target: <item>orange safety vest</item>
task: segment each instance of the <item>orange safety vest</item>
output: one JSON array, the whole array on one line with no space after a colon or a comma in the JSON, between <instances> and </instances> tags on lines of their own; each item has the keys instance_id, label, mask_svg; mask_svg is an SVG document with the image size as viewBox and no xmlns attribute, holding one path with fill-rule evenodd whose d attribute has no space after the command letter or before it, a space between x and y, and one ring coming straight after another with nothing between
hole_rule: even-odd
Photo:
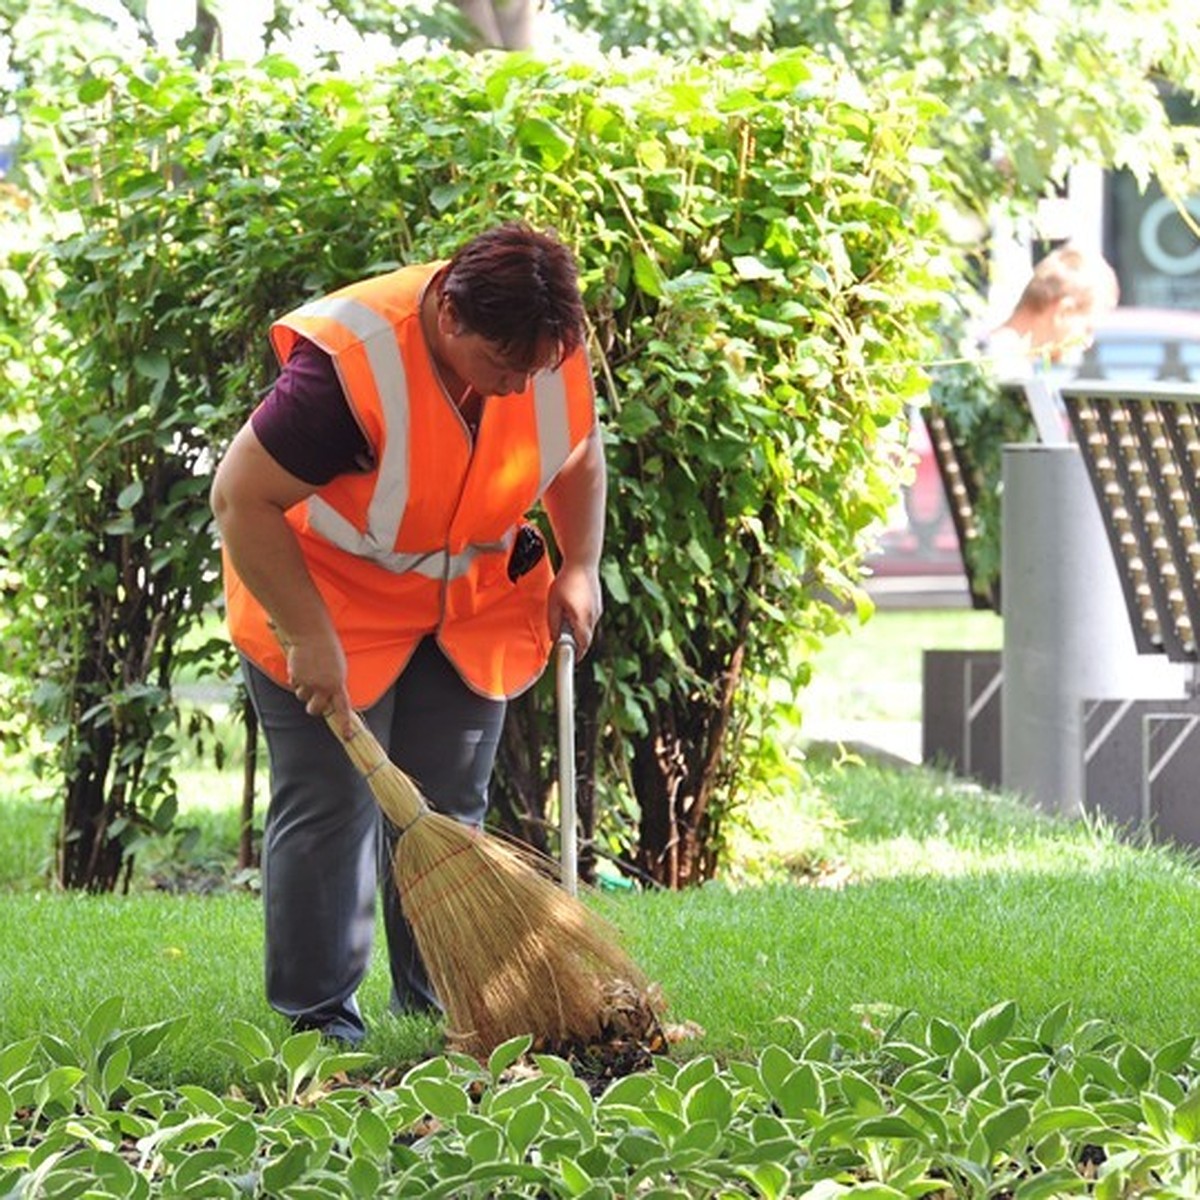
<instances>
[{"instance_id":1,"label":"orange safety vest","mask_svg":"<svg viewBox=\"0 0 1200 1200\"><path fill-rule=\"evenodd\" d=\"M372 472L340 475L286 514L342 642L347 659L349 697L358 708L372 705L400 675L418 642L431 633L470 688L490 698L512 697L533 684L545 668L551 648L545 601L554 574L547 557L514 583L508 579L507 564L517 527L594 424L594 393L585 351L581 347L555 371L540 374L525 392L486 400L475 441L435 375L419 319L420 297L440 264L402 268L310 302L272 325L271 338L278 359L285 363L298 337L305 337L330 354L348 400L377 458ZM276 681L287 685L286 659L262 609L225 556L225 589L230 633L239 650Z\"/></svg>"}]
</instances>

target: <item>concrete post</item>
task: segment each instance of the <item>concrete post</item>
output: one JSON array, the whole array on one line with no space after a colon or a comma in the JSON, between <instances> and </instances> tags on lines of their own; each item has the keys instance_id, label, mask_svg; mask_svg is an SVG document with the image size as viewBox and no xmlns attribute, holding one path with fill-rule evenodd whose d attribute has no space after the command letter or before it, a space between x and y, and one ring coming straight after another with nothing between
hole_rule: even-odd
<instances>
[{"instance_id":1,"label":"concrete post","mask_svg":"<svg viewBox=\"0 0 1200 1200\"><path fill-rule=\"evenodd\" d=\"M1044 810L1074 816L1084 810L1082 701L1110 698L1182 698L1185 693L1186 669L1155 655L1138 656L1117 571L1085 465L1076 446L1008 445L1003 450L1002 545L1003 614L1002 781L1005 789L1022 793Z\"/></svg>"}]
</instances>

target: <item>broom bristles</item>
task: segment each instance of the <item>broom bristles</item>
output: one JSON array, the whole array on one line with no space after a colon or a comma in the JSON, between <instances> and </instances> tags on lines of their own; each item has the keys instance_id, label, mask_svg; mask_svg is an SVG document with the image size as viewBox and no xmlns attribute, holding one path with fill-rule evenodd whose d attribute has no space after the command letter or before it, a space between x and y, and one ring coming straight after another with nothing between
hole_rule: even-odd
<instances>
[{"instance_id":1,"label":"broom bristles","mask_svg":"<svg viewBox=\"0 0 1200 1200\"><path fill-rule=\"evenodd\" d=\"M519 848L431 810L411 779L389 759L361 721L353 738L343 742L388 818L401 829L393 865L400 898L433 987L445 1010L451 1039L462 1049L482 1056L507 1039L527 1033L552 1043L593 1042L600 1033L606 986L620 980L641 989L645 978L620 946L615 931L579 899L566 893L543 868L549 861L527 847Z\"/></svg>"}]
</instances>

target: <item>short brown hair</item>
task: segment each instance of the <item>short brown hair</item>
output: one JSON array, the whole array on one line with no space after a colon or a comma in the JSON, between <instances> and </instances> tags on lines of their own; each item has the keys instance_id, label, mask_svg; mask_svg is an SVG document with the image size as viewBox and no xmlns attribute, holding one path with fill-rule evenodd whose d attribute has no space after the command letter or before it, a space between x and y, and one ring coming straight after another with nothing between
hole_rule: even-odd
<instances>
[{"instance_id":1,"label":"short brown hair","mask_svg":"<svg viewBox=\"0 0 1200 1200\"><path fill-rule=\"evenodd\" d=\"M507 222L482 233L460 248L451 258L440 283L440 296L450 299L456 316L466 329L494 342L519 365L533 363L539 347L548 337L559 346L559 362L582 345L584 312L579 290L576 263L571 251L550 233L536 231L522 222Z\"/></svg>"},{"instance_id":2,"label":"short brown hair","mask_svg":"<svg viewBox=\"0 0 1200 1200\"><path fill-rule=\"evenodd\" d=\"M1117 303L1119 292L1117 276L1105 258L1089 254L1075 246L1068 244L1055 249L1038 263L1020 298L1019 307L1040 313L1068 295L1082 311L1106 311Z\"/></svg>"}]
</instances>

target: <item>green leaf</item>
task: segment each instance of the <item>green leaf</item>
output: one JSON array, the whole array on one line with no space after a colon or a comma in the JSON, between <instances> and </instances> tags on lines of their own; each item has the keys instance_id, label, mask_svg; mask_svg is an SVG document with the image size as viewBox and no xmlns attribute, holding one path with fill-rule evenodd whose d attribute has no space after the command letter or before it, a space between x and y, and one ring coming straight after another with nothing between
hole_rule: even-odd
<instances>
[{"instance_id":1,"label":"green leaf","mask_svg":"<svg viewBox=\"0 0 1200 1200\"><path fill-rule=\"evenodd\" d=\"M103 1065L101 1076L101 1086L105 1095L110 1097L124 1086L129 1077L129 1073L132 1062L132 1048L127 1044L122 1044L112 1054Z\"/></svg>"},{"instance_id":2,"label":"green leaf","mask_svg":"<svg viewBox=\"0 0 1200 1200\"><path fill-rule=\"evenodd\" d=\"M386 1158L391 1142L391 1132L387 1124L379 1113L370 1108L364 1108L355 1117L350 1138L350 1144L354 1154L381 1161Z\"/></svg>"},{"instance_id":3,"label":"green leaf","mask_svg":"<svg viewBox=\"0 0 1200 1200\"><path fill-rule=\"evenodd\" d=\"M592 1178L573 1159L564 1156L557 1162L557 1167L569 1195L573 1197L582 1197L592 1185Z\"/></svg>"},{"instance_id":4,"label":"green leaf","mask_svg":"<svg viewBox=\"0 0 1200 1200\"><path fill-rule=\"evenodd\" d=\"M573 147L573 142L570 136L556 123L543 117L533 116L522 121L517 131L517 138L522 145L536 149L544 166L552 169L558 167L569 155Z\"/></svg>"},{"instance_id":5,"label":"green leaf","mask_svg":"<svg viewBox=\"0 0 1200 1200\"><path fill-rule=\"evenodd\" d=\"M770 279L781 280L782 276L778 270L765 264L758 257L747 255L740 255L732 257L732 264L738 277L747 281L757 281Z\"/></svg>"},{"instance_id":6,"label":"green leaf","mask_svg":"<svg viewBox=\"0 0 1200 1200\"><path fill-rule=\"evenodd\" d=\"M293 1076L310 1065L321 1044L321 1036L319 1030L314 1029L301 1031L290 1035L283 1041L279 1051L279 1057L286 1068Z\"/></svg>"},{"instance_id":7,"label":"green leaf","mask_svg":"<svg viewBox=\"0 0 1200 1200\"><path fill-rule=\"evenodd\" d=\"M928 1140L924 1132L903 1117L895 1115L867 1118L855 1127L854 1136L856 1142L860 1139L876 1138L889 1139L913 1139L923 1141Z\"/></svg>"},{"instance_id":8,"label":"green leaf","mask_svg":"<svg viewBox=\"0 0 1200 1200\"><path fill-rule=\"evenodd\" d=\"M230 1030L237 1045L255 1060L273 1059L275 1055L275 1048L267 1034L257 1026L240 1018L233 1018L230 1023Z\"/></svg>"},{"instance_id":9,"label":"green leaf","mask_svg":"<svg viewBox=\"0 0 1200 1200\"><path fill-rule=\"evenodd\" d=\"M462 1087L447 1081L435 1079L417 1079L412 1083L413 1093L429 1114L443 1121L452 1123L454 1119L470 1109L470 1101Z\"/></svg>"},{"instance_id":10,"label":"green leaf","mask_svg":"<svg viewBox=\"0 0 1200 1200\"><path fill-rule=\"evenodd\" d=\"M99 1003L86 1020L82 1031L86 1044L93 1050L97 1050L104 1045L118 1028L124 1009L124 999L119 996L113 996ZM117 504L121 506L120 497Z\"/></svg>"},{"instance_id":11,"label":"green leaf","mask_svg":"<svg viewBox=\"0 0 1200 1200\"><path fill-rule=\"evenodd\" d=\"M705 1118L688 1124L671 1144L671 1156L675 1158L689 1151L700 1151L706 1156L713 1154L721 1141L721 1131L727 1124L711 1118Z\"/></svg>"},{"instance_id":12,"label":"green leaf","mask_svg":"<svg viewBox=\"0 0 1200 1200\"><path fill-rule=\"evenodd\" d=\"M1080 1107L1065 1107L1053 1109L1037 1114L1030 1123L1029 1132L1029 1141L1036 1142L1051 1132L1072 1132L1089 1131L1101 1127L1103 1123L1092 1109Z\"/></svg>"},{"instance_id":13,"label":"green leaf","mask_svg":"<svg viewBox=\"0 0 1200 1200\"><path fill-rule=\"evenodd\" d=\"M981 1121L980 1129L992 1153L1009 1148L1011 1143L1019 1143L1031 1120L1031 1112L1029 1106L1023 1103L1012 1103L990 1114Z\"/></svg>"},{"instance_id":14,"label":"green leaf","mask_svg":"<svg viewBox=\"0 0 1200 1200\"><path fill-rule=\"evenodd\" d=\"M984 1079L987 1073L985 1063L964 1043L952 1056L949 1065L950 1076L956 1087L965 1095L974 1090Z\"/></svg>"},{"instance_id":15,"label":"green leaf","mask_svg":"<svg viewBox=\"0 0 1200 1200\"><path fill-rule=\"evenodd\" d=\"M1089 1189L1089 1183L1072 1167L1059 1167L1041 1173L1021 1181L1013 1194L1015 1200L1053 1200L1057 1196L1086 1193Z\"/></svg>"},{"instance_id":16,"label":"green leaf","mask_svg":"<svg viewBox=\"0 0 1200 1200\"><path fill-rule=\"evenodd\" d=\"M1161 1143L1168 1144L1172 1141L1172 1118L1173 1108L1165 1099L1155 1093L1145 1092L1140 1097L1140 1103L1144 1119L1152 1135Z\"/></svg>"},{"instance_id":17,"label":"green leaf","mask_svg":"<svg viewBox=\"0 0 1200 1200\"><path fill-rule=\"evenodd\" d=\"M1149 1083L1153 1070L1153 1062L1144 1052L1134 1045L1128 1043L1121 1048L1116 1059L1116 1067L1121 1077L1136 1091L1140 1091Z\"/></svg>"},{"instance_id":18,"label":"green leaf","mask_svg":"<svg viewBox=\"0 0 1200 1200\"><path fill-rule=\"evenodd\" d=\"M1197 1039L1194 1035L1185 1035L1174 1040L1161 1047L1153 1056L1154 1069L1168 1073L1174 1073L1180 1070L1188 1060L1195 1048Z\"/></svg>"},{"instance_id":19,"label":"green leaf","mask_svg":"<svg viewBox=\"0 0 1200 1200\"><path fill-rule=\"evenodd\" d=\"M1011 1033L1017 1019L1017 1005L1011 1000L999 1003L977 1016L967 1030L967 1041L970 1048L977 1052L1000 1043Z\"/></svg>"},{"instance_id":20,"label":"green leaf","mask_svg":"<svg viewBox=\"0 0 1200 1200\"><path fill-rule=\"evenodd\" d=\"M164 353L147 351L137 354L134 358L134 369L141 376L161 384L166 382L170 375L170 362Z\"/></svg>"},{"instance_id":21,"label":"green leaf","mask_svg":"<svg viewBox=\"0 0 1200 1200\"><path fill-rule=\"evenodd\" d=\"M510 1113L504 1126L505 1135L516 1156L521 1159L545 1125L548 1113L547 1107L539 1100L533 1099L513 1109Z\"/></svg>"},{"instance_id":22,"label":"green leaf","mask_svg":"<svg viewBox=\"0 0 1200 1200\"><path fill-rule=\"evenodd\" d=\"M684 1098L684 1118L691 1125L711 1119L721 1130L727 1126L731 1118L733 1110L733 1099L728 1085L720 1077L714 1076L697 1085Z\"/></svg>"},{"instance_id":23,"label":"green leaf","mask_svg":"<svg viewBox=\"0 0 1200 1200\"><path fill-rule=\"evenodd\" d=\"M629 603L630 596L618 564L614 558L608 556L601 565L601 576L605 589L616 604L624 605Z\"/></svg>"},{"instance_id":24,"label":"green leaf","mask_svg":"<svg viewBox=\"0 0 1200 1200\"><path fill-rule=\"evenodd\" d=\"M297 1142L288 1147L283 1154L267 1163L262 1170L262 1185L265 1192L270 1195L281 1195L306 1172L313 1147L304 1142Z\"/></svg>"},{"instance_id":25,"label":"green leaf","mask_svg":"<svg viewBox=\"0 0 1200 1200\"><path fill-rule=\"evenodd\" d=\"M738 1173L749 1181L757 1190L764 1200L779 1200L786 1195L790 1180L789 1172L780 1164L773 1162L762 1162L749 1167L738 1167Z\"/></svg>"},{"instance_id":26,"label":"green leaf","mask_svg":"<svg viewBox=\"0 0 1200 1200\"><path fill-rule=\"evenodd\" d=\"M657 263L644 252L636 252L633 256L633 269L635 282L641 291L654 298L659 298L663 295L664 277L662 272Z\"/></svg>"},{"instance_id":27,"label":"green leaf","mask_svg":"<svg viewBox=\"0 0 1200 1200\"><path fill-rule=\"evenodd\" d=\"M961 1033L955 1026L940 1018L934 1017L929 1022L927 1038L930 1047L936 1054L948 1056L956 1052L962 1044L963 1038Z\"/></svg>"},{"instance_id":28,"label":"green leaf","mask_svg":"<svg viewBox=\"0 0 1200 1200\"><path fill-rule=\"evenodd\" d=\"M381 1174L380 1168L370 1159L356 1157L351 1159L346 1171L346 1176L355 1197L361 1200L374 1200L380 1194Z\"/></svg>"},{"instance_id":29,"label":"green leaf","mask_svg":"<svg viewBox=\"0 0 1200 1200\"><path fill-rule=\"evenodd\" d=\"M112 85L109 79L92 76L84 80L80 85L77 91L77 95L80 102L85 105L94 104L108 95L111 90Z\"/></svg>"},{"instance_id":30,"label":"green leaf","mask_svg":"<svg viewBox=\"0 0 1200 1200\"><path fill-rule=\"evenodd\" d=\"M809 1111L825 1112L825 1092L819 1076L811 1064L801 1063L772 1093L772 1097L784 1117L798 1117Z\"/></svg>"},{"instance_id":31,"label":"green leaf","mask_svg":"<svg viewBox=\"0 0 1200 1200\"><path fill-rule=\"evenodd\" d=\"M713 562L707 551L696 539L692 538L687 542L686 553L703 577L711 574L713 570Z\"/></svg>"},{"instance_id":32,"label":"green leaf","mask_svg":"<svg viewBox=\"0 0 1200 1200\"><path fill-rule=\"evenodd\" d=\"M1190 1092L1182 1103L1177 1106L1173 1114L1172 1127L1177 1135L1186 1142L1200 1145L1200 1088Z\"/></svg>"},{"instance_id":33,"label":"green leaf","mask_svg":"<svg viewBox=\"0 0 1200 1200\"><path fill-rule=\"evenodd\" d=\"M501 1075L529 1051L533 1040L530 1035L522 1035L506 1040L494 1049L488 1059L488 1070L494 1082L499 1081Z\"/></svg>"}]
</instances>

